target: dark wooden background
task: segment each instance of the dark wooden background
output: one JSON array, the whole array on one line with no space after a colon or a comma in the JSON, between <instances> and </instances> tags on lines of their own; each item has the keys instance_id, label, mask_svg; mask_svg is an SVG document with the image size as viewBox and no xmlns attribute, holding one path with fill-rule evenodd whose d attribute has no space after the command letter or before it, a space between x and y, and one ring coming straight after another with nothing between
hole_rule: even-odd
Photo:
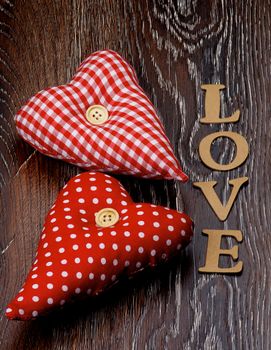
<instances>
[{"instance_id":1,"label":"dark wooden background","mask_svg":"<svg viewBox=\"0 0 271 350\"><path fill-rule=\"evenodd\" d=\"M271 349L271 280L270 187L271 164L270 160L271 134L271 0L181 0L177 1L79 0L0 0L0 183L1 193L0 212L0 349L7 349L170 349ZM45 216L64 183L81 170L76 167L42 156L20 140L16 134L13 118L16 111L29 97L42 88L67 82L72 76L77 66L90 52L106 48L115 49L135 67L141 84L156 106L175 150L191 180L188 184L170 181L146 181L126 177L120 178L135 200L150 201L185 210L195 220L196 230L193 242L179 258L153 273L147 272L130 282L123 283L99 298L71 306L46 318L33 322L8 321L3 314L6 304L17 293L31 265ZM204 264L206 241L200 231L205 228L241 229L245 240L240 246L240 257L244 262L244 272L239 276L198 274L198 268ZM239 131L249 141L250 155L246 163L234 171L223 173L210 171L199 161L198 144L205 134L221 130ZM220 183L219 192L223 199L227 198L226 180L238 176L249 176L249 185L242 189L227 221L222 224L209 207L201 192L192 187L192 181L217 179ZM204 95L199 87L203 83L223 83L227 86L222 99L222 115L228 115L238 108L242 111L240 122L233 125L200 125L199 120L204 114ZM232 143L218 142L213 156L226 163L235 155ZM226 242L229 247L233 241Z\"/></svg>"}]
</instances>

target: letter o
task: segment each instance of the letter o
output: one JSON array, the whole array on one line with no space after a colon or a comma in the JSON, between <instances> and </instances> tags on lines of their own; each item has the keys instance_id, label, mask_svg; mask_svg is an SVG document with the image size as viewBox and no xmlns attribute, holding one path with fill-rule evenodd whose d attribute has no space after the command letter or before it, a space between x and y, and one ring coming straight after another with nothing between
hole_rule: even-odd
<instances>
[{"instance_id":1,"label":"letter o","mask_svg":"<svg viewBox=\"0 0 271 350\"><path fill-rule=\"evenodd\" d=\"M249 153L249 149L248 144L245 138L239 134L235 132L225 131L220 132L216 132L208 135L201 140L199 147L199 154L202 161L205 165L214 170L222 171L226 171L231 170L241 165L247 158ZM234 159L231 163L227 164L219 164L212 158L211 151L212 142L220 137L224 137L229 138L235 143L236 147L236 155Z\"/></svg>"}]
</instances>

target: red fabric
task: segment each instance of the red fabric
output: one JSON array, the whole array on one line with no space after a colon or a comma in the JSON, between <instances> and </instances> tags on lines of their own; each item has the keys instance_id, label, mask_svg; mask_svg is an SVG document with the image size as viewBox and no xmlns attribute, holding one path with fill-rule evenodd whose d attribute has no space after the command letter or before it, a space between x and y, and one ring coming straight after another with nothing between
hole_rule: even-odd
<instances>
[{"instance_id":1,"label":"red fabric","mask_svg":"<svg viewBox=\"0 0 271 350\"><path fill-rule=\"evenodd\" d=\"M144 203L140 204L134 203L129 195L117 180L105 174L88 172L79 175L70 180L60 193L47 216L38 247L36 259L22 289L8 306L6 312L7 318L24 320L33 318L63 304L75 295L96 295L116 282L123 275L131 275L149 265L153 266L168 259L188 244L192 237L193 223L189 217L183 213L163 207ZM97 226L95 222L95 214L102 209L110 207L116 210L120 216L119 221L112 227L102 228Z\"/></svg>"},{"instance_id":2,"label":"red fabric","mask_svg":"<svg viewBox=\"0 0 271 350\"><path fill-rule=\"evenodd\" d=\"M18 132L22 137L26 141L41 152L49 156L61 159L89 170L101 171L133 175L148 178L154 178L177 179L183 181L188 180L174 155L163 127L152 104L139 85L134 69L118 54L109 50L92 53L80 66L75 75L69 84L50 88L39 92L28 101L17 114L15 118ZM94 126L88 123L85 117L86 112L89 106L98 104L105 107L109 113L109 119L104 125Z\"/></svg>"}]
</instances>

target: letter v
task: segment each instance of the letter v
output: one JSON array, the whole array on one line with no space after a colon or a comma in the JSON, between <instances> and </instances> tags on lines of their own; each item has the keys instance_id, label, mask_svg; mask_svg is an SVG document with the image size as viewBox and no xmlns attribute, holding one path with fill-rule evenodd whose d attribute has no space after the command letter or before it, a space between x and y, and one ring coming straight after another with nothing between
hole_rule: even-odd
<instances>
[{"instance_id":1,"label":"letter v","mask_svg":"<svg viewBox=\"0 0 271 350\"><path fill-rule=\"evenodd\" d=\"M218 181L198 182L194 182L193 185L201 189L203 193L209 204L219 219L221 221L225 221L227 218L238 193L242 185L248 181L248 177L239 177L241 178L233 179L228 181L229 185L233 186L230 196L226 205L223 205L220 200L216 193L214 188Z\"/></svg>"}]
</instances>

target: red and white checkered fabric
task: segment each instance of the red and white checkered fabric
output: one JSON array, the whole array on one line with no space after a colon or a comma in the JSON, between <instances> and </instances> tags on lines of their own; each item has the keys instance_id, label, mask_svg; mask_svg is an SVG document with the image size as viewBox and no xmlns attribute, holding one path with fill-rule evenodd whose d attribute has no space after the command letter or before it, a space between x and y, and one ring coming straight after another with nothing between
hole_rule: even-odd
<instances>
[{"instance_id":1,"label":"red and white checkered fabric","mask_svg":"<svg viewBox=\"0 0 271 350\"><path fill-rule=\"evenodd\" d=\"M89 170L101 171L133 175L148 178L154 178L177 179L183 181L188 180L174 155L163 127L152 104L139 85L134 69L118 54L110 50L94 52L81 64L71 82L66 85L49 88L41 91L34 96L20 109L15 118L18 131L22 138L45 155L63 160ZM105 107L110 115L108 121L102 125L91 125L86 118L86 110L93 105L101 105Z\"/></svg>"}]
</instances>

